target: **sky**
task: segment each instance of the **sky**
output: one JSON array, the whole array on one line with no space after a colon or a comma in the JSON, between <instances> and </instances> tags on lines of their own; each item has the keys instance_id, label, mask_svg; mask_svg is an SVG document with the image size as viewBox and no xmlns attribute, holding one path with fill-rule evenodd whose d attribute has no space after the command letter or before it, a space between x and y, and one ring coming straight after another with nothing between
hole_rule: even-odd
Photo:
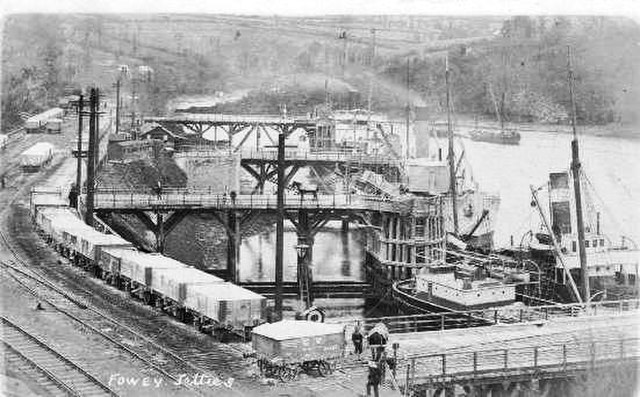
<instances>
[{"instance_id":1,"label":"sky","mask_svg":"<svg viewBox=\"0 0 640 397\"><path fill-rule=\"evenodd\" d=\"M640 1L634 0L490 0L306 0L123 0L5 0L0 2L0 14L34 12L129 13L211 13L295 16L333 14L379 14L466 15L551 15L555 14L576 15L591 15L630 16L640 23Z\"/></svg>"}]
</instances>

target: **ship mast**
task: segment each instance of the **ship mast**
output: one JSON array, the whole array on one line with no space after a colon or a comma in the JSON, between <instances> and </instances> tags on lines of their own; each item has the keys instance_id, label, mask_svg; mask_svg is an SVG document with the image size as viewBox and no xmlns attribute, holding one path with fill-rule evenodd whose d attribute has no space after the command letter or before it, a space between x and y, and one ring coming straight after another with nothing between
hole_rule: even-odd
<instances>
[{"instance_id":1,"label":"ship mast","mask_svg":"<svg viewBox=\"0 0 640 397\"><path fill-rule=\"evenodd\" d=\"M571 48L568 46L568 76L571 104L572 118L571 116L573 134L572 147L572 159L571 168L574 186L578 240L579 255L581 270L583 301L588 302L590 297L589 278L587 263L585 243L584 226L582 207L580 177L580 172L581 166L579 158L579 149L576 126L576 108L574 96L574 79L571 61Z\"/></svg>"},{"instance_id":2,"label":"ship mast","mask_svg":"<svg viewBox=\"0 0 640 397\"><path fill-rule=\"evenodd\" d=\"M451 197L454 227L454 235L458 236L458 224L457 201L457 192L455 168L454 145L452 124L451 115L451 103L450 80L450 74L448 62L448 55L445 59L445 76L446 90L447 112L448 143L448 158L450 178L450 193Z\"/></svg>"}]
</instances>

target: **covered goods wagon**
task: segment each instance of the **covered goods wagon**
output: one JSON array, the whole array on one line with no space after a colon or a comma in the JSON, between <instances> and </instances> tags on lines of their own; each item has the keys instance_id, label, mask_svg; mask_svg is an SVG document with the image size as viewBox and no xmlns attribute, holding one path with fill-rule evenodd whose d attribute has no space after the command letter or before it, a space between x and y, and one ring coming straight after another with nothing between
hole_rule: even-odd
<instances>
[{"instance_id":1,"label":"covered goods wagon","mask_svg":"<svg viewBox=\"0 0 640 397\"><path fill-rule=\"evenodd\" d=\"M52 134L56 134L61 133L62 125L62 119L58 118L50 118L46 123L46 132Z\"/></svg>"},{"instance_id":2,"label":"covered goods wagon","mask_svg":"<svg viewBox=\"0 0 640 397\"><path fill-rule=\"evenodd\" d=\"M221 325L237 329L242 329L243 327L255 325L261 322L265 315L266 303L266 298L263 296L230 283L220 283L218 284L202 284L190 286L187 291L187 295L184 302L185 306L205 316Z\"/></svg>"},{"instance_id":3,"label":"covered goods wagon","mask_svg":"<svg viewBox=\"0 0 640 397\"><path fill-rule=\"evenodd\" d=\"M83 233L89 233L94 230L87 225L77 216L73 210L66 208L60 208L38 207L35 214L35 220L46 237L60 244L64 244L64 233L68 234L79 235Z\"/></svg>"},{"instance_id":4,"label":"covered goods wagon","mask_svg":"<svg viewBox=\"0 0 640 397\"><path fill-rule=\"evenodd\" d=\"M52 144L45 142L39 142L23 152L20 156L20 160L21 166L25 169L32 169L39 168L49 162L53 156L53 152L55 148Z\"/></svg>"},{"instance_id":5,"label":"covered goods wagon","mask_svg":"<svg viewBox=\"0 0 640 397\"><path fill-rule=\"evenodd\" d=\"M345 338L343 326L336 324L330 324L307 321L300 321L284 320L270 324L264 324L253 329L252 336L252 346L259 360L259 364L262 371L280 378L286 380L295 378L301 370L307 371L315 368L322 375L332 371L344 352Z\"/></svg>"},{"instance_id":6,"label":"covered goods wagon","mask_svg":"<svg viewBox=\"0 0 640 397\"><path fill-rule=\"evenodd\" d=\"M140 285L151 286L152 275L153 269L184 269L188 268L185 264L160 254L154 253L144 253L136 250L124 249L121 247L109 247L101 249L98 262L102 263L103 269L107 269L122 278Z\"/></svg>"},{"instance_id":7,"label":"covered goods wagon","mask_svg":"<svg viewBox=\"0 0 640 397\"><path fill-rule=\"evenodd\" d=\"M62 119L65 111L61 108L53 108L46 111L33 116L29 118L25 121L25 129L27 133L35 133L42 132L47 126L48 122L52 119Z\"/></svg>"},{"instance_id":8,"label":"covered goods wagon","mask_svg":"<svg viewBox=\"0 0 640 397\"><path fill-rule=\"evenodd\" d=\"M186 267L181 269L163 268L154 268L151 273L151 284L149 286L154 291L176 302L183 303L190 293L190 289L197 285L207 285L224 283L223 279L214 276L190 267Z\"/></svg>"},{"instance_id":9,"label":"covered goods wagon","mask_svg":"<svg viewBox=\"0 0 640 397\"><path fill-rule=\"evenodd\" d=\"M131 243L116 235L101 233L91 228L91 232L79 235L75 249L88 261L97 265L100 250L107 247L127 247L132 248L133 246Z\"/></svg>"}]
</instances>

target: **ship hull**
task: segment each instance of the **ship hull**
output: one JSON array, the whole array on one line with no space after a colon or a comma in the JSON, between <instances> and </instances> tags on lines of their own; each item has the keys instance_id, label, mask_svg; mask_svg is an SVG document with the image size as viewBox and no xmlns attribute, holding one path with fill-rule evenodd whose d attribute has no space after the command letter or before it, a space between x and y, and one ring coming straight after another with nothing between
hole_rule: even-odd
<instances>
[{"instance_id":1,"label":"ship hull","mask_svg":"<svg viewBox=\"0 0 640 397\"><path fill-rule=\"evenodd\" d=\"M409 281L402 281L394 284L392 288L392 297L396 303L404 312L419 313L433 313L450 312L454 310L454 309L432 302L410 292L410 289L407 285Z\"/></svg>"},{"instance_id":2,"label":"ship hull","mask_svg":"<svg viewBox=\"0 0 640 397\"><path fill-rule=\"evenodd\" d=\"M416 292L411 289L412 280L406 280L394 283L392 292L394 300L402 308L425 313L436 313L481 310L508 305L514 302L504 302L506 303L495 302L473 305L463 305L433 296L429 296L427 292Z\"/></svg>"}]
</instances>

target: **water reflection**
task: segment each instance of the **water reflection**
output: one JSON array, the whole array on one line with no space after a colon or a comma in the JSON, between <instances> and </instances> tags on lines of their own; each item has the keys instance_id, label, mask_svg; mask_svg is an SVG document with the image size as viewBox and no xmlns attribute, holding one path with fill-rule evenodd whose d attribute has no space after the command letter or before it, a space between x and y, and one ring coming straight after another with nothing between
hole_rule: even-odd
<instances>
[{"instance_id":1,"label":"water reflection","mask_svg":"<svg viewBox=\"0 0 640 397\"><path fill-rule=\"evenodd\" d=\"M364 248L360 240L358 231L341 232L339 225L331 222L324 229L317 233L314 240L312 269L314 281L362 281L364 277L363 270L364 256ZM243 239L240 251L240 281L259 282L273 281L275 277L275 232L267 231L248 238ZM297 235L293 229L285 229L284 238L284 281L296 281L297 254L295 248L297 241Z\"/></svg>"}]
</instances>

